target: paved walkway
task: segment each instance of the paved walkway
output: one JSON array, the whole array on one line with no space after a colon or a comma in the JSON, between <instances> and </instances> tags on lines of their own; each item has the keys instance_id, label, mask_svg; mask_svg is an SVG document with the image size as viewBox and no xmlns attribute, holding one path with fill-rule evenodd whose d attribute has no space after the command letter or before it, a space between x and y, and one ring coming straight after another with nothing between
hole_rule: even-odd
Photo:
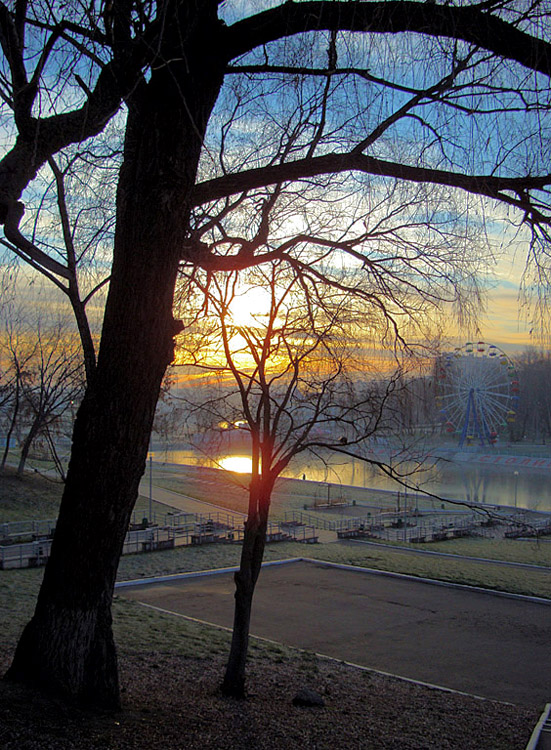
<instances>
[{"instance_id":1,"label":"paved walkway","mask_svg":"<svg viewBox=\"0 0 551 750\"><path fill-rule=\"evenodd\" d=\"M499 597L483 592L437 586L416 581L328 567L320 563L298 563L264 568L258 582L253 609L251 633L383 671L499 700L543 706L551 697L551 604ZM234 587L232 573L119 589L119 594L174 612L227 627L232 625Z\"/></svg>"},{"instance_id":2,"label":"paved walkway","mask_svg":"<svg viewBox=\"0 0 551 750\"><path fill-rule=\"evenodd\" d=\"M240 515L235 511L231 511L224 507L200 501L186 495L159 487L153 484L152 489L152 499L158 502L188 513L204 514L218 511L226 513L231 513L235 515ZM149 483L147 479L140 482L139 492L142 497L149 498Z\"/></svg>"}]
</instances>

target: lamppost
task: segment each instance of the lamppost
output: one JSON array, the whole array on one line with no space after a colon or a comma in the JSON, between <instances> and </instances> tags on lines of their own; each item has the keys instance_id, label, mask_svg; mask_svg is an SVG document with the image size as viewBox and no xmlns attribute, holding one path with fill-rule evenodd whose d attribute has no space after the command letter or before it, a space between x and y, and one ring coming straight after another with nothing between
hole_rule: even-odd
<instances>
[{"instance_id":1,"label":"lamppost","mask_svg":"<svg viewBox=\"0 0 551 750\"><path fill-rule=\"evenodd\" d=\"M518 482L519 471L514 471L514 477L515 481L514 490L514 503L515 509L517 506L517 502Z\"/></svg>"},{"instance_id":2,"label":"lamppost","mask_svg":"<svg viewBox=\"0 0 551 750\"><path fill-rule=\"evenodd\" d=\"M405 487L404 492L404 542L408 542L407 535L407 516L408 512L407 501L408 501L407 494L407 487Z\"/></svg>"},{"instance_id":3,"label":"lamppost","mask_svg":"<svg viewBox=\"0 0 551 750\"><path fill-rule=\"evenodd\" d=\"M153 522L152 505L152 441L150 437L149 452L149 509L148 516L150 526Z\"/></svg>"}]
</instances>

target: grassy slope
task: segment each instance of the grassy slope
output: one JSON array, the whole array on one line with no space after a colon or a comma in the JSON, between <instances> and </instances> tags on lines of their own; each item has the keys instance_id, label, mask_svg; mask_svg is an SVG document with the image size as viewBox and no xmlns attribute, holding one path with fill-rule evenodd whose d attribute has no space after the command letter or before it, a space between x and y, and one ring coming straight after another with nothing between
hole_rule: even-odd
<instances>
[{"instance_id":1,"label":"grassy slope","mask_svg":"<svg viewBox=\"0 0 551 750\"><path fill-rule=\"evenodd\" d=\"M547 571L516 569L496 565L417 555L407 555L393 550L391 546L379 548L344 541L307 546L294 543L281 543L268 545L264 559L269 560L300 556L409 574L551 598L551 577ZM114 616L116 637L123 650L137 651L154 647L158 650L205 656L210 653L227 652L228 635L222 631L149 610L116 596L114 606ZM121 580L238 565L240 548L233 545L221 545L216 547L182 548L144 555L133 555L122 558L118 576ZM6 520L52 517L56 514L62 487L31 474L21 481L12 476L0 476L0 523ZM4 644L14 644L22 628L31 615L43 570L24 570L0 571L0 630ZM510 557L508 550L523 550L522 556L526 561L549 565L549 544L502 542L478 542L474 540L459 540L442 546L445 551L483 556L483 546L487 557ZM267 647L278 659L284 651L278 647ZM266 647L255 645L252 656L259 649L264 653Z\"/></svg>"},{"instance_id":2,"label":"grassy slope","mask_svg":"<svg viewBox=\"0 0 551 750\"><path fill-rule=\"evenodd\" d=\"M60 482L48 480L37 474L26 473L23 479L18 479L13 470L7 469L5 473L0 476L0 523L37 519L37 520L56 518L63 486Z\"/></svg>"},{"instance_id":3,"label":"grassy slope","mask_svg":"<svg viewBox=\"0 0 551 750\"><path fill-rule=\"evenodd\" d=\"M8 468L4 474L0 474L0 524L14 521L56 519L64 485L58 480L49 479L37 473L26 473L23 479L17 478L14 469ZM139 497L135 507L135 513L139 518L142 514L147 515L149 503L147 498ZM169 509L161 503L152 502L152 511L164 514Z\"/></svg>"},{"instance_id":4,"label":"grassy slope","mask_svg":"<svg viewBox=\"0 0 551 750\"><path fill-rule=\"evenodd\" d=\"M551 567L551 542L535 539L524 541L509 539L482 539L473 537L449 540L444 542L431 543L422 548L428 551L438 552L489 559L525 563L547 567Z\"/></svg>"}]
</instances>

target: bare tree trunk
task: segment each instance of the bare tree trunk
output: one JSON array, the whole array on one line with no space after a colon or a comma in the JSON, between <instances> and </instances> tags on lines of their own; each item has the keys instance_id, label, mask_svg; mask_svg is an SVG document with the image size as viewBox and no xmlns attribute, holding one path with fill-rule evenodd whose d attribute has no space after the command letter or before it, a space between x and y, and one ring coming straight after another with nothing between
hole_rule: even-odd
<instances>
[{"instance_id":1,"label":"bare tree trunk","mask_svg":"<svg viewBox=\"0 0 551 750\"><path fill-rule=\"evenodd\" d=\"M258 509L257 513L249 513L246 523L239 570L234 575L236 589L233 630L230 652L221 689L225 695L237 698L245 698L246 667L249 639L250 621L254 591L261 569L265 547L271 492L271 488L266 484L260 488L260 498L257 502L249 503L249 507L254 504ZM256 492L253 485L251 492Z\"/></svg>"},{"instance_id":2,"label":"bare tree trunk","mask_svg":"<svg viewBox=\"0 0 551 750\"><path fill-rule=\"evenodd\" d=\"M111 626L111 601L118 562L146 460L149 437L163 374L173 357L173 338L179 329L172 316L173 293L178 264L187 238L191 195L206 125L222 82L222 64L211 47L186 27L186 14L198 11L178 2L171 10L184 16L174 23L167 19L166 46L161 52L162 59L172 61L155 69L149 81L140 85L130 99L124 162L121 170L117 200L117 223L112 273L96 370L78 412L74 430L72 454L52 548L34 615L23 633L7 677L96 704L115 707L120 703L116 655ZM210 2L208 10L215 14L216 9Z\"/></svg>"},{"instance_id":3,"label":"bare tree trunk","mask_svg":"<svg viewBox=\"0 0 551 750\"><path fill-rule=\"evenodd\" d=\"M235 573L234 578L236 587L233 631L230 652L222 685L222 692L226 695L239 698L245 697L246 663L248 650L250 622L253 596L256 584L261 567L264 551L266 534L266 522L261 522L258 518L246 523L239 571Z\"/></svg>"},{"instance_id":4,"label":"bare tree trunk","mask_svg":"<svg viewBox=\"0 0 551 750\"><path fill-rule=\"evenodd\" d=\"M48 442L49 447L52 459L54 463L55 469L59 475L62 482L65 482L66 477L62 461L56 446L49 427L46 430L46 438Z\"/></svg>"},{"instance_id":5,"label":"bare tree trunk","mask_svg":"<svg viewBox=\"0 0 551 750\"><path fill-rule=\"evenodd\" d=\"M95 371L96 365L96 360L95 349L89 324L84 305L78 295L78 289L75 290L75 282L73 281L69 286L69 298L73 311L79 334L82 347L87 383L91 380Z\"/></svg>"},{"instance_id":6,"label":"bare tree trunk","mask_svg":"<svg viewBox=\"0 0 551 750\"><path fill-rule=\"evenodd\" d=\"M17 380L16 385L14 410L13 410L9 428L6 434L6 443L1 464L0 471L4 471L8 456L11 439L16 424L20 403L20 387L19 380Z\"/></svg>"},{"instance_id":7,"label":"bare tree trunk","mask_svg":"<svg viewBox=\"0 0 551 750\"><path fill-rule=\"evenodd\" d=\"M37 435L40 427L41 415L36 415L29 431L22 445L21 450L20 458L17 470L17 475L20 479L23 476L24 470L30 449L33 441Z\"/></svg>"}]
</instances>

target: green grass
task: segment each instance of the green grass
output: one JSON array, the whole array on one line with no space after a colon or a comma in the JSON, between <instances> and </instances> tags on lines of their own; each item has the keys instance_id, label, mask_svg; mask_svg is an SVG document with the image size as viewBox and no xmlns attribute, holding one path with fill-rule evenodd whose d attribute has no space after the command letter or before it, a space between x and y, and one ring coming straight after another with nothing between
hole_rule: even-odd
<instances>
[{"instance_id":1,"label":"green grass","mask_svg":"<svg viewBox=\"0 0 551 750\"><path fill-rule=\"evenodd\" d=\"M121 558L117 576L118 580L132 580L140 578L167 575L175 573L217 569L238 566L242 547L238 544L215 544L217 545L189 546L179 547L169 550L145 554L127 555ZM285 559L296 557L309 557L311 552L321 547L328 548L333 545L309 545L292 542L279 542L266 545L264 557L265 561Z\"/></svg>"},{"instance_id":2,"label":"green grass","mask_svg":"<svg viewBox=\"0 0 551 750\"><path fill-rule=\"evenodd\" d=\"M0 523L16 521L49 519L57 517L63 486L61 482L46 479L37 474L27 473L20 480L13 469L8 468L0 477Z\"/></svg>"},{"instance_id":3,"label":"green grass","mask_svg":"<svg viewBox=\"0 0 551 750\"><path fill-rule=\"evenodd\" d=\"M60 481L46 478L36 473L26 472L22 478L17 477L14 469L8 467L0 477L0 524L15 521L57 519L64 484ZM135 506L135 511L137 518L148 515L149 499L139 496ZM163 515L171 508L163 504L153 501L152 506L153 512Z\"/></svg>"},{"instance_id":4,"label":"green grass","mask_svg":"<svg viewBox=\"0 0 551 750\"><path fill-rule=\"evenodd\" d=\"M389 546L377 548L345 541L306 546L289 542L267 545L265 561L295 557L309 557L321 560L396 572L507 591L551 598L551 577L547 571L529 570L421 555L405 555ZM226 653L229 646L229 635L224 631L154 611L116 595L113 608L115 633L120 649L131 651L153 650L179 653L202 658L214 653ZM119 580L234 566L239 563L240 549L239 545L214 545L201 547L184 547L148 554L124 556L121 560L118 573ZM52 517L56 514L62 487L31 474L21 481L10 475L0 477L0 520ZM32 615L43 571L38 569L0 571L0 632L5 643L14 645L23 627ZM532 542L492 541L465 539L429 546L434 549L497 559L511 559L538 564L549 564L549 545ZM285 648L253 641L251 654L281 660L289 653ZM141 499L145 510L147 499Z\"/></svg>"},{"instance_id":5,"label":"green grass","mask_svg":"<svg viewBox=\"0 0 551 750\"><path fill-rule=\"evenodd\" d=\"M22 569L18 570L0 571L0 637L3 643L15 643L21 631L32 615L36 601L36 598L43 574L43 569Z\"/></svg>"},{"instance_id":6,"label":"green grass","mask_svg":"<svg viewBox=\"0 0 551 750\"><path fill-rule=\"evenodd\" d=\"M217 654L226 655L229 651L231 635L228 631L214 626L210 626L147 608L137 602L115 595L113 606L114 632L118 647L124 652L144 652L153 651L176 654L197 659L206 659ZM249 657L253 659L260 657L278 661L288 658L293 654L292 649L278 644L267 643L253 638L250 643Z\"/></svg>"},{"instance_id":7,"label":"green grass","mask_svg":"<svg viewBox=\"0 0 551 750\"><path fill-rule=\"evenodd\" d=\"M482 558L532 564L551 568L551 542L541 541L536 539L524 541L509 539L501 539L461 538L447 541L427 544L420 547L420 551L430 551ZM393 542L381 542L390 547L398 545L410 550L412 545L408 546Z\"/></svg>"},{"instance_id":8,"label":"green grass","mask_svg":"<svg viewBox=\"0 0 551 750\"><path fill-rule=\"evenodd\" d=\"M312 546L308 551L308 556L333 562L373 568L468 585L548 598L551 598L551 577L548 571L520 569L487 563L482 564L468 561L420 555L405 555L390 548L375 548L364 545L344 541L338 543Z\"/></svg>"},{"instance_id":9,"label":"green grass","mask_svg":"<svg viewBox=\"0 0 551 750\"><path fill-rule=\"evenodd\" d=\"M119 649L125 652L157 651L174 653L195 658L207 658L214 654L228 654L230 634L226 631L145 608L137 602L115 595L113 605L114 632ZM43 572L41 569L0 571L0 628L2 644L14 649L23 628L32 616ZM260 657L279 660L289 657L291 650L283 646L251 640L251 658Z\"/></svg>"},{"instance_id":10,"label":"green grass","mask_svg":"<svg viewBox=\"0 0 551 750\"><path fill-rule=\"evenodd\" d=\"M230 636L227 632L217 628L209 628L195 622L146 608L137 602L128 600L116 595L113 606L114 632L116 641L123 650L129 652L139 652L156 651L176 654L198 658L206 658L210 655L228 653Z\"/></svg>"}]
</instances>

